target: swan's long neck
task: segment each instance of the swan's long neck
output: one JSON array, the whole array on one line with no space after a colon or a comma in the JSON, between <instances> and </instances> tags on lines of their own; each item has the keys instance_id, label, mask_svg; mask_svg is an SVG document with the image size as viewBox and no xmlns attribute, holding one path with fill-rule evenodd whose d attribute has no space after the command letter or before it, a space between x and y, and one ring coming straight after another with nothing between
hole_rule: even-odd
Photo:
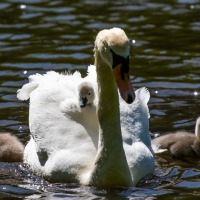
<instances>
[{"instance_id":1,"label":"swan's long neck","mask_svg":"<svg viewBox=\"0 0 200 200\"><path fill-rule=\"evenodd\" d=\"M119 103L117 90L116 86L116 82L114 79L113 73L111 68L105 63L100 59L96 58L99 60L96 64L97 68L97 77L99 92L98 90L99 96L99 100L97 112L99 122L100 126L99 131L101 139L102 145L112 144L117 142L121 144L122 142L121 130L119 114Z\"/></svg>"},{"instance_id":2,"label":"swan's long neck","mask_svg":"<svg viewBox=\"0 0 200 200\"><path fill-rule=\"evenodd\" d=\"M96 51L95 60L96 67L97 73L97 78L99 91L99 100L97 112L99 123L99 144L97 156L95 161L93 170L91 176L90 184L96 186L102 187L123 186L131 186L131 177L128 165L126 159L123 147L120 123L119 112L119 103L117 90L115 81L112 70L100 57L100 55Z\"/></svg>"}]
</instances>

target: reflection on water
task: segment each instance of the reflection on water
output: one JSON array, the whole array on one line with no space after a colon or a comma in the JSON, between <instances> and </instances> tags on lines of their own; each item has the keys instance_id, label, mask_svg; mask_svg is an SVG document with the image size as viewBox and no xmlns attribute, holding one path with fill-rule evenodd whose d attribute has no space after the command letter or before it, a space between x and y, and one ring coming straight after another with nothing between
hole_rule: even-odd
<instances>
[{"instance_id":1,"label":"reflection on water","mask_svg":"<svg viewBox=\"0 0 200 200\"><path fill-rule=\"evenodd\" d=\"M132 81L135 88L146 86L150 90L151 98L149 105L151 114L150 125L151 132L162 134L168 131L183 129L194 132L195 119L200 115L199 109L200 97L200 36L200 0L172 0L159 2L146 0L140 1L114 1L104 0L96 2L89 0L75 2L61 0L55 1L29 0L8 0L0 3L0 90L0 131L14 132L25 145L29 137L28 120L28 102L19 102L16 97L16 91L26 82L29 75L36 73L44 73L49 70L55 70L61 72L68 70L79 70L85 76L87 66L93 63L93 42L97 32L101 29L115 26L123 28L131 39L137 41L132 48L131 58L132 70L131 68ZM158 197L162 199L176 197L185 199L199 195L200 181L199 160L176 161L168 157L156 156L157 166L155 175L142 180L138 188L131 188L127 190L119 190L109 191L86 187L80 187L76 185L50 184L41 179L30 174L24 165L0 163L0 171L1 181L0 190L2 198L21 199L25 197L29 199L37 198L46 199L67 199L71 198L94 199L102 198L123 199L136 197Z\"/></svg>"}]
</instances>

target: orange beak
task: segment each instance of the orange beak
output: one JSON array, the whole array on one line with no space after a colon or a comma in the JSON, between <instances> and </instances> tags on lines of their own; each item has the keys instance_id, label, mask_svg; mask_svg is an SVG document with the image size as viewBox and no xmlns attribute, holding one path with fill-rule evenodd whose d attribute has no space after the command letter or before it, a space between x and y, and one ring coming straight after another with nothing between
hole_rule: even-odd
<instances>
[{"instance_id":1,"label":"orange beak","mask_svg":"<svg viewBox=\"0 0 200 200\"><path fill-rule=\"evenodd\" d=\"M132 86L130 79L129 72L125 73L122 69L123 65L121 63L119 64L113 68L113 70L117 85L119 89L120 94L121 96L124 100L125 101L130 104L134 101L135 97L135 93Z\"/></svg>"}]
</instances>

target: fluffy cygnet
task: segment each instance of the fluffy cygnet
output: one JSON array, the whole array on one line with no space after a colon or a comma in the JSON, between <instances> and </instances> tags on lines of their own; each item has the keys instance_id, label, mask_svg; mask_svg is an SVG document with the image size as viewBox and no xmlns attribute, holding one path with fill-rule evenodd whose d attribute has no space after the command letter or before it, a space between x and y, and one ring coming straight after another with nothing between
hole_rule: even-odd
<instances>
[{"instance_id":1,"label":"fluffy cygnet","mask_svg":"<svg viewBox=\"0 0 200 200\"><path fill-rule=\"evenodd\" d=\"M23 161L23 157L24 147L22 143L13 135L12 135L9 133L0 133L0 161L3 162L19 162Z\"/></svg>"},{"instance_id":2,"label":"fluffy cygnet","mask_svg":"<svg viewBox=\"0 0 200 200\"><path fill-rule=\"evenodd\" d=\"M158 148L158 153L160 149L167 149L171 156L177 158L194 157L200 157L200 117L196 120L195 134L188 132L184 131L180 131L173 133L171 133L164 135L158 137L153 140L153 146L159 147Z\"/></svg>"},{"instance_id":3,"label":"fluffy cygnet","mask_svg":"<svg viewBox=\"0 0 200 200\"><path fill-rule=\"evenodd\" d=\"M94 106L94 104L95 94L93 85L89 82L85 82L81 83L78 87L79 101L79 103L80 107L83 108L87 106L91 106L90 107Z\"/></svg>"}]
</instances>

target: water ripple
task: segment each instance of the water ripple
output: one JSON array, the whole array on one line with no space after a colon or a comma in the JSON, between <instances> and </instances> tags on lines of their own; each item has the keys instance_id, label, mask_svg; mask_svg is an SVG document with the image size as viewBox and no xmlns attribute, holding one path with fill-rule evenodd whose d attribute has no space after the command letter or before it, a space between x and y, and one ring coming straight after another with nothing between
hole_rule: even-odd
<instances>
[{"instance_id":1,"label":"water ripple","mask_svg":"<svg viewBox=\"0 0 200 200\"><path fill-rule=\"evenodd\" d=\"M150 132L161 134L182 129L193 132L196 118L199 114L200 96L200 55L199 51L200 45L199 30L200 9L198 0L159 1L111 1L105 0L99 1L85 0L76 2L60 0L56 1L44 0L9 0L0 4L0 27L1 31L0 38L0 131L8 131L17 135L25 145L29 139L28 118L28 101L20 102L16 97L17 90L26 82L29 75L37 73L43 74L50 70L61 72L79 70L84 76L88 65L93 63L93 43L97 32L101 29L115 26L124 28L130 39L137 41L132 45L130 58L131 66L131 80L135 88L147 86L151 94L149 105L151 115L150 122ZM93 188L67 184L49 184L42 179L33 175L24 167L18 164L14 165L0 163L0 171L4 181L0 188L0 196L8 198L20 198L67 199L71 198L92 199L110 198L114 199L155 198L165 199L178 197L187 199L199 194L199 161L184 162L176 161L169 157L156 156L156 171L154 176L141 181L139 187L121 191L115 191L101 190ZM16 184L11 184L14 179Z\"/></svg>"}]
</instances>

